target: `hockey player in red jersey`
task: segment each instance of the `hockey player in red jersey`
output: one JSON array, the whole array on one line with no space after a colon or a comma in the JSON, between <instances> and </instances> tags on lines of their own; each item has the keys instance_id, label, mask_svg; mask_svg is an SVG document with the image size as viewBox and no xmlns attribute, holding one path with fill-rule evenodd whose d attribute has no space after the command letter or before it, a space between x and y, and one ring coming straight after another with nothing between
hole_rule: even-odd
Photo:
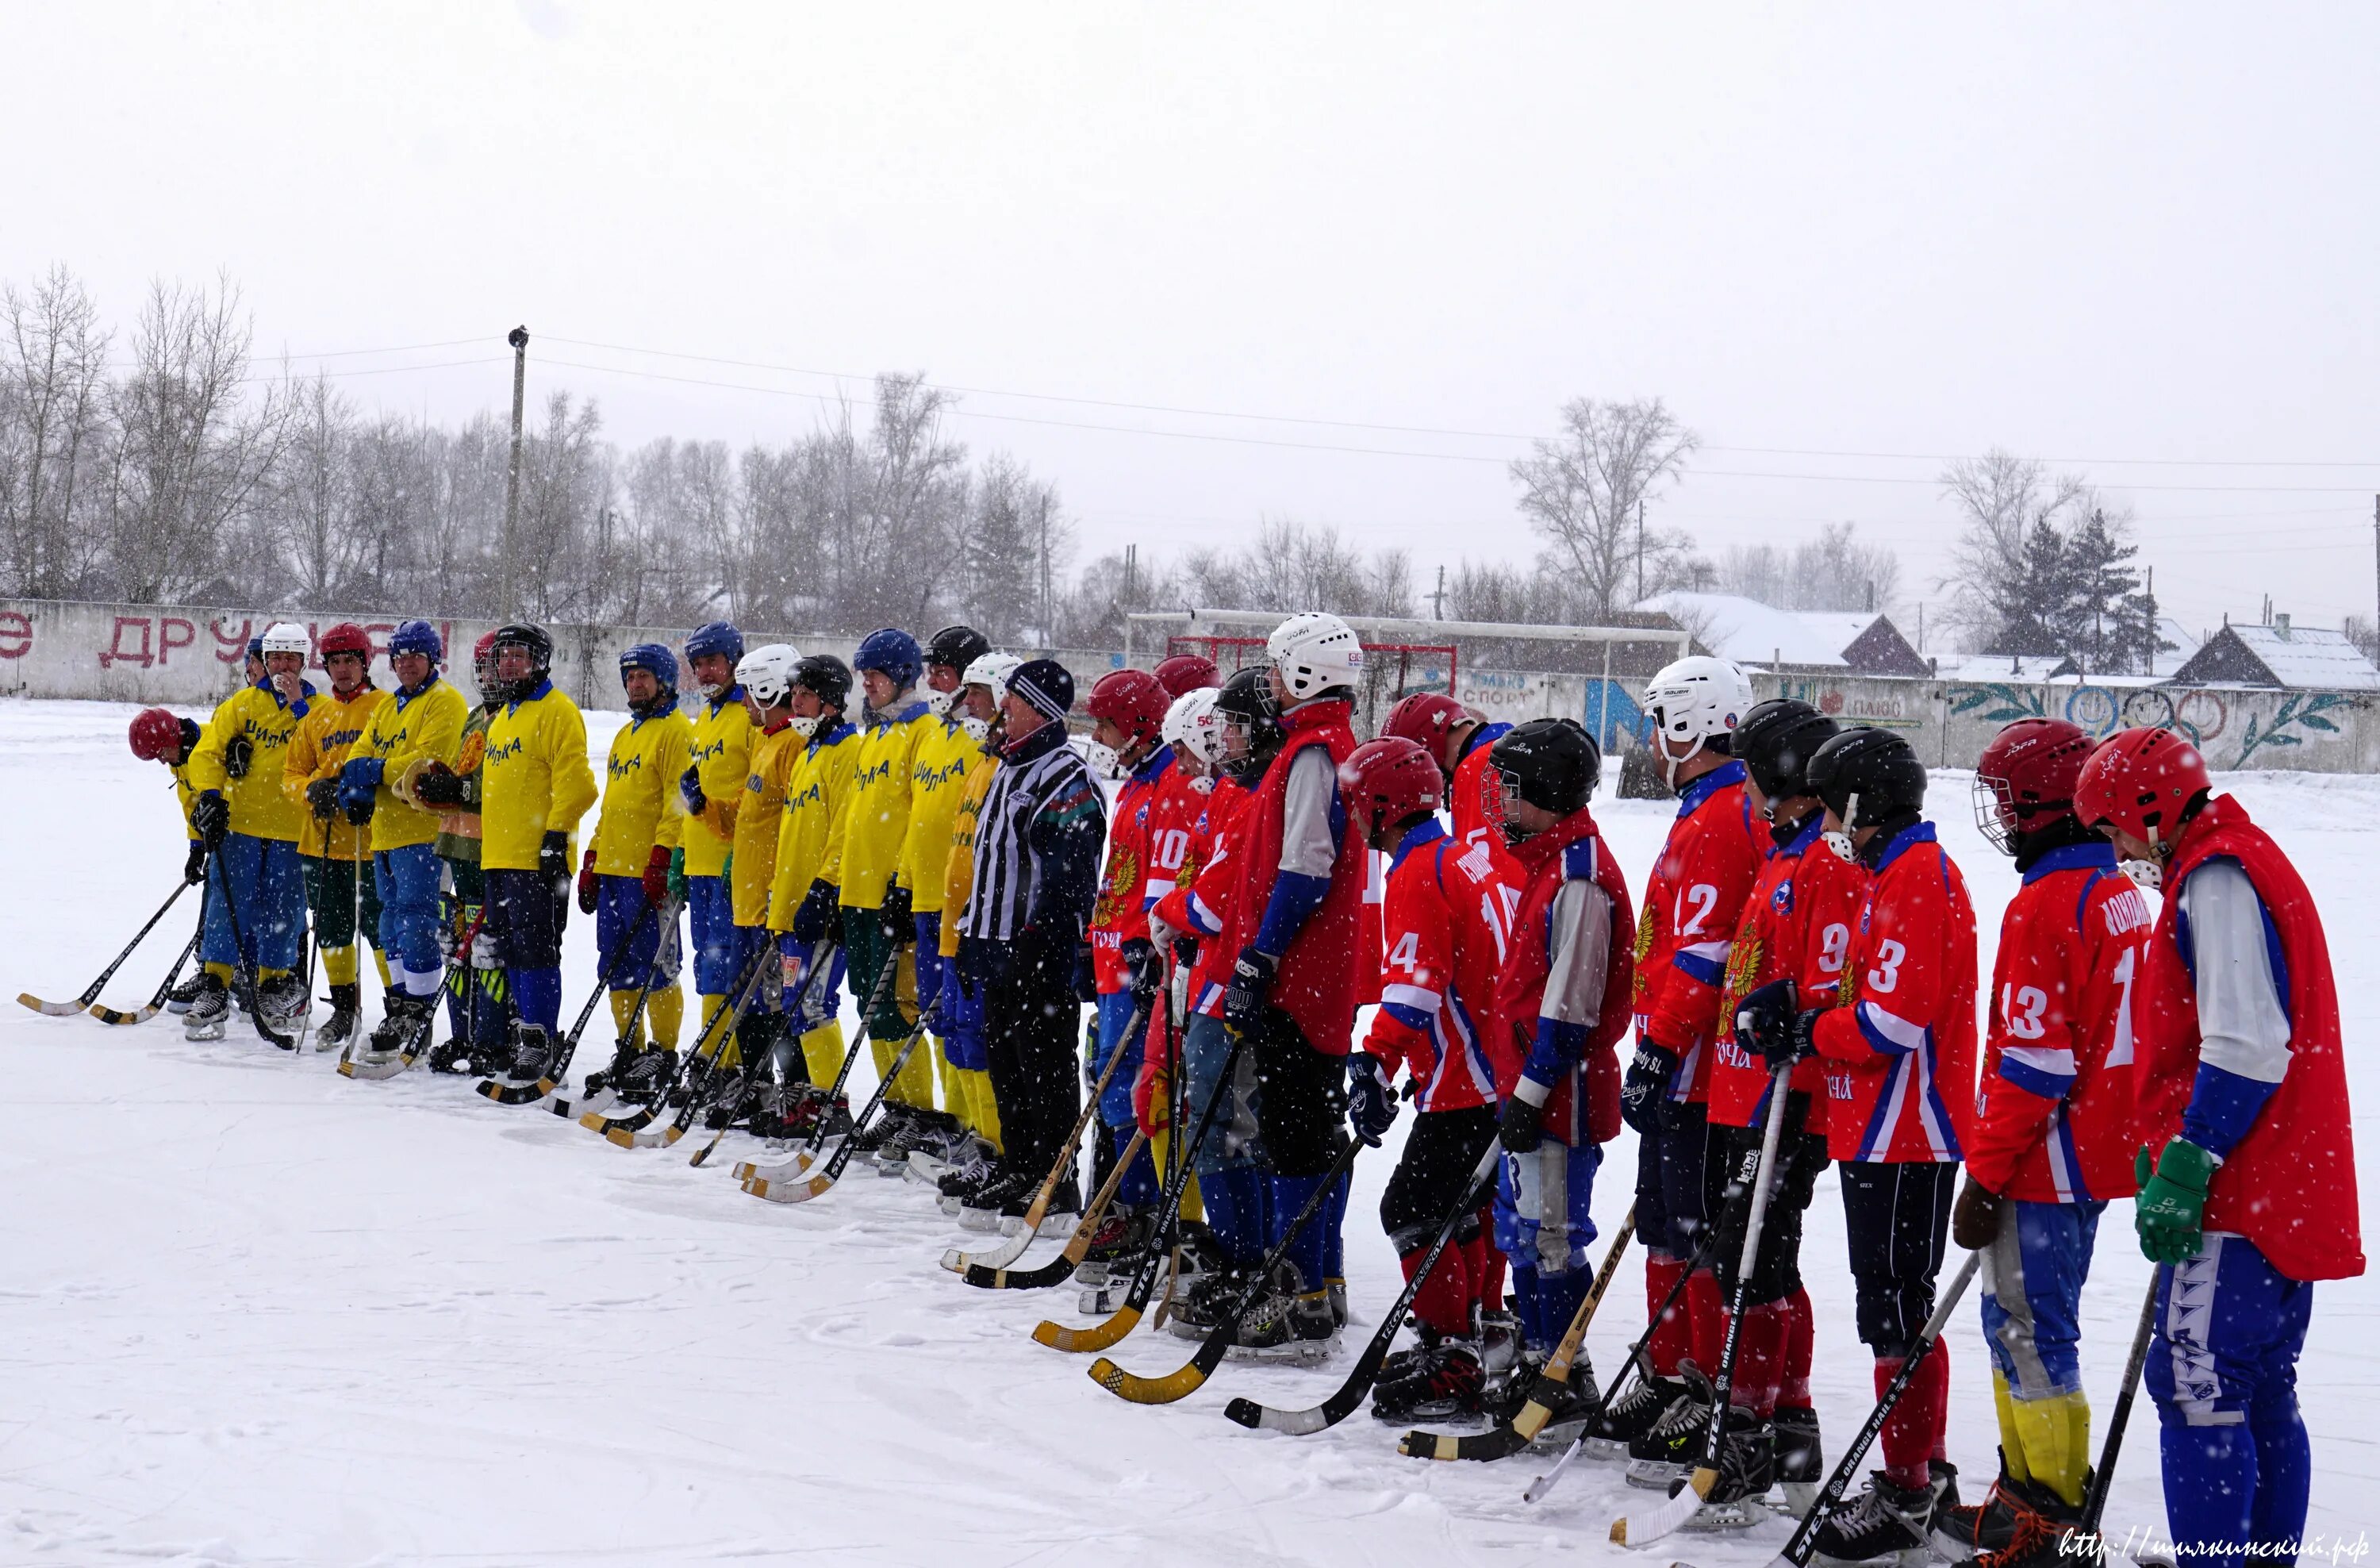
<instances>
[{"instance_id":1,"label":"hockey player in red jersey","mask_svg":"<svg viewBox=\"0 0 2380 1568\"><path fill-rule=\"evenodd\" d=\"M2168 1530L2180 1561L2296 1560L2305 1522L2313 1461L2296 1395L2296 1368L2310 1319L2313 1281L2358 1277L2364 1270L2338 1006L2321 916L2296 869L2234 796L2214 796L2203 756L2183 735L2138 728L2113 735L2094 752L2075 787L2076 815L2111 838L2119 856L2159 879L2165 898L2135 989L2139 1086L2136 1227L2144 1254L2164 1267L2146 1383L2159 1409Z\"/></svg>"},{"instance_id":2,"label":"hockey player in red jersey","mask_svg":"<svg viewBox=\"0 0 2380 1568\"><path fill-rule=\"evenodd\" d=\"M1500 845L1503 823L1492 820L1485 805L1491 792L1485 785L1492 744L1512 729L1511 724L1488 722L1483 714L1440 693L1415 692L1396 702L1381 723L1381 736L1407 739L1418 745L1435 760L1446 784L1448 807L1454 824L1454 836L1466 844L1484 840Z\"/></svg>"},{"instance_id":3,"label":"hockey player in red jersey","mask_svg":"<svg viewBox=\"0 0 2380 1568\"><path fill-rule=\"evenodd\" d=\"M1589 1208L1602 1146L1620 1131L1616 1044L1628 1029L1634 927L1625 883L1587 808L1602 762L1594 740L1573 721L1546 719L1521 724L1495 743L1491 754L1500 818L1524 883L1488 1035L1501 1101L1498 1131L1503 1149L1495 1211L1495 1242L1511 1265L1524 1350L1510 1387L1528 1389L1592 1285L1586 1248L1597 1234ZM1566 1385L1570 1403L1555 1410L1547 1429L1581 1422L1596 1399L1591 1370L1581 1355Z\"/></svg>"},{"instance_id":4,"label":"hockey player in red jersey","mask_svg":"<svg viewBox=\"0 0 2380 1568\"><path fill-rule=\"evenodd\" d=\"M1340 769L1341 796L1368 846L1391 857L1381 911L1386 951L1382 999L1364 1042L1349 1060L1350 1120L1357 1136L1376 1146L1395 1121L1398 1070L1408 1075L1418 1114L1381 1201L1380 1218L1409 1281L1496 1134L1496 1077L1484 1036L1519 893L1517 869L1496 844L1452 839L1437 817L1445 786L1439 769L1424 750L1407 739L1383 738L1360 747ZM1481 1315L1500 1311L1500 1263L1491 1269L1484 1192L1480 1214L1463 1222L1413 1303L1421 1344L1384 1370L1374 1393L1374 1415L1393 1423L1476 1416L1483 1408L1486 1375Z\"/></svg>"},{"instance_id":5,"label":"hockey player in red jersey","mask_svg":"<svg viewBox=\"0 0 2380 1568\"><path fill-rule=\"evenodd\" d=\"M2119 872L2111 846L2073 814L2074 784L2095 744L2081 728L2060 720L2026 718L2007 726L1982 752L1974 782L1977 824L1990 843L2013 857L2022 884L2006 909L1987 1005L1988 1025L1973 1133L1966 1149L1967 1181L1953 1211L1953 1240L1982 1254L1982 1320L1992 1360L2002 1469L1988 1498L1940 1520L1937 1534L1998 1568L2054 1564L2063 1538L2079 1524L2089 1462L2090 1410L2082 1391L2079 1350L2081 1295L2106 1203L2134 1193L2129 1136L2134 1104L2132 997L2152 915L2136 887Z\"/></svg>"},{"instance_id":6,"label":"hockey player in red jersey","mask_svg":"<svg viewBox=\"0 0 2380 1568\"><path fill-rule=\"evenodd\" d=\"M1823 745L1807 764L1806 782L1828 810L1826 842L1834 853L1853 855L1871 873L1833 1006L1798 1008L1777 989L1749 996L1737 1015L1773 1064L1815 1053L1825 1061L1828 1139L1842 1194L1860 1337L1875 1355L1874 1380L1879 1392L1894 1377L1934 1306L1936 1278L1946 1248L1957 1166L1971 1129L1975 1076L1975 921L1963 881L1923 816L1926 774L1906 740L1885 730L1847 730ZM1947 1347L1938 1341L1888 1417L1880 1438L1884 1465L1860 1497L1838 1507L1817 1531L1815 1553L1831 1563L1859 1562L1923 1547L1938 1511L1957 1506L1954 1469L1943 1462L1949 1367Z\"/></svg>"},{"instance_id":7,"label":"hockey player in red jersey","mask_svg":"<svg viewBox=\"0 0 2380 1568\"><path fill-rule=\"evenodd\" d=\"M1623 1116L1639 1136L1636 1196L1637 1231L1645 1243L1647 1312L1658 1312L1677 1279L1687 1273L1702 1242L1706 1211L1706 1170L1714 1144L1706 1115L1707 1079L1730 943L1765 850L1743 788L1744 768L1730 755L1730 738L1753 704L1749 683L1735 664L1699 656L1673 662L1649 681L1642 706L1654 726L1653 748L1680 805L1645 890L1635 936L1633 1016L1637 1045L1622 1088ZM1670 1461L1653 1446L1654 1427L1679 1397L1694 1397L1707 1415L1706 1385L1687 1381L1682 1362L1716 1371L1723 1331L1723 1308L1716 1274L1706 1262L1688 1278L1682 1302L1658 1323L1648 1348L1653 1371L1601 1414L1595 1431L1597 1452L1612 1457L1623 1450L1667 1476ZM1682 1414L1681 1429L1700 1428Z\"/></svg>"}]
</instances>

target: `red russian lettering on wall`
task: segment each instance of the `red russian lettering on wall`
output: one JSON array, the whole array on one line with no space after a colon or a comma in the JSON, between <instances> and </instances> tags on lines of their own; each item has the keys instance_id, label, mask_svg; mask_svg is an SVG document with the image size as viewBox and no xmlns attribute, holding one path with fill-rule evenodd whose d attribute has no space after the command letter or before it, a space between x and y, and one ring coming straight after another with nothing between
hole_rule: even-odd
<instances>
[{"instance_id":1,"label":"red russian lettering on wall","mask_svg":"<svg viewBox=\"0 0 2380 1568\"><path fill-rule=\"evenodd\" d=\"M161 668L164 665L171 651L194 646L197 627L190 621L178 617L159 617L158 650L156 662ZM181 635L177 638L176 632L177 627Z\"/></svg>"},{"instance_id":2,"label":"red russian lettering on wall","mask_svg":"<svg viewBox=\"0 0 2380 1568\"><path fill-rule=\"evenodd\" d=\"M227 638L224 630L225 622L218 618L210 621L209 629L217 646L215 655L219 662L237 663L244 661L247 644L253 635L251 620L242 619L237 634Z\"/></svg>"},{"instance_id":3,"label":"red russian lettering on wall","mask_svg":"<svg viewBox=\"0 0 2380 1568\"><path fill-rule=\"evenodd\" d=\"M115 619L109 648L98 655L100 666L104 670L119 662L132 662L148 669L153 662L152 621L148 617L117 615ZM124 644L127 628L137 628L139 635L139 650L135 652L126 650Z\"/></svg>"},{"instance_id":4,"label":"red russian lettering on wall","mask_svg":"<svg viewBox=\"0 0 2380 1568\"><path fill-rule=\"evenodd\" d=\"M29 617L19 612L0 612L0 659L15 660L21 657L30 650L33 639L32 626Z\"/></svg>"}]
</instances>

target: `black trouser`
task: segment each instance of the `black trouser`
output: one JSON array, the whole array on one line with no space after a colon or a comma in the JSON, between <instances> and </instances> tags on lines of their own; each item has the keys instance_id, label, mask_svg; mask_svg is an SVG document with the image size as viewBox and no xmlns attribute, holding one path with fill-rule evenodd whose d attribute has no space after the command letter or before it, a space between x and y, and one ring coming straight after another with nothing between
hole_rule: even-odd
<instances>
[{"instance_id":1,"label":"black trouser","mask_svg":"<svg viewBox=\"0 0 2380 1568\"><path fill-rule=\"evenodd\" d=\"M1417 1113L1404 1145L1402 1155L1383 1193L1379 1211L1383 1227L1400 1257L1428 1248L1450 1209L1468 1196L1477 1198L1457 1224L1453 1241L1466 1244L1480 1230L1477 1209L1487 1205L1489 1188L1469 1193L1473 1173L1498 1128L1497 1113L1492 1108L1474 1107Z\"/></svg>"},{"instance_id":2,"label":"black trouser","mask_svg":"<svg viewBox=\"0 0 2380 1568\"><path fill-rule=\"evenodd\" d=\"M1681 1260L1693 1258L1711 1202L1707 1173L1713 1165L1724 1167L1723 1129L1710 1126L1704 1103L1674 1100L1664 1105L1660 1133L1655 1137L1640 1137L1636 1194L1637 1228L1646 1246Z\"/></svg>"},{"instance_id":3,"label":"black trouser","mask_svg":"<svg viewBox=\"0 0 2380 1568\"><path fill-rule=\"evenodd\" d=\"M1790 1094L1759 1243L1750 1278L1748 1303L1755 1307L1786 1299L1802 1286L1799 1260L1804 1215L1814 1196L1815 1181L1829 1161L1825 1136L1803 1132L1810 1100L1806 1093ZM1713 1262L1723 1290L1732 1295L1751 1205L1744 1199L1756 1172L1765 1134L1759 1129L1713 1125L1728 1153L1709 1160L1706 1182L1706 1212L1712 1215L1717 1233Z\"/></svg>"},{"instance_id":4,"label":"black trouser","mask_svg":"<svg viewBox=\"0 0 2380 1568\"><path fill-rule=\"evenodd\" d=\"M1845 1209L1850 1263L1854 1282L1859 1338L1879 1357L1905 1356L1935 1307L1936 1281L1948 1244L1950 1212L1960 1165L1947 1161L1910 1162L1841 1161L1838 1167Z\"/></svg>"},{"instance_id":5,"label":"black trouser","mask_svg":"<svg viewBox=\"0 0 2380 1568\"><path fill-rule=\"evenodd\" d=\"M355 944L359 922L363 937L376 949L380 946L379 927L381 903L370 864L318 857L301 857L301 872L313 916L316 940L322 948L335 950Z\"/></svg>"},{"instance_id":6,"label":"black trouser","mask_svg":"<svg viewBox=\"0 0 2380 1568\"><path fill-rule=\"evenodd\" d=\"M1071 952L1055 952L1038 942L1018 942L990 958L984 1015L987 1063L1000 1119L1005 1164L1036 1176L1051 1168L1080 1109L1081 1089L1075 1051L1081 1005L1073 993Z\"/></svg>"},{"instance_id":7,"label":"black trouser","mask_svg":"<svg viewBox=\"0 0 2380 1568\"><path fill-rule=\"evenodd\" d=\"M559 966L565 903L554 894L544 876L535 869L492 869L487 872L487 925L498 935L503 961L508 969L534 969Z\"/></svg>"},{"instance_id":8,"label":"black trouser","mask_svg":"<svg viewBox=\"0 0 2380 1568\"><path fill-rule=\"evenodd\" d=\"M1344 1058L1315 1049L1292 1016L1279 1008L1267 1007L1247 1047L1256 1057L1257 1112L1263 1166L1269 1175L1283 1177L1320 1176L1329 1171L1342 1149L1346 1112Z\"/></svg>"}]
</instances>

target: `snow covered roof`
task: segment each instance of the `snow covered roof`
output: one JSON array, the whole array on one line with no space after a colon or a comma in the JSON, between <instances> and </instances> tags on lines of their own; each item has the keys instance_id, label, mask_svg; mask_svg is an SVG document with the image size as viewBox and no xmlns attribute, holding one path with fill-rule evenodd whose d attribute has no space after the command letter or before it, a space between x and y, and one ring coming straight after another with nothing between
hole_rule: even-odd
<instances>
[{"instance_id":1,"label":"snow covered roof","mask_svg":"<svg viewBox=\"0 0 2380 1568\"><path fill-rule=\"evenodd\" d=\"M2216 684L2240 679L2241 674L2225 655L2227 642L2250 655L2283 689L2380 690L2380 670L2338 629L2291 626L2285 617L2272 625L2231 624L2201 648L2202 656L2178 673L2179 678Z\"/></svg>"},{"instance_id":2,"label":"snow covered roof","mask_svg":"<svg viewBox=\"0 0 2380 1568\"><path fill-rule=\"evenodd\" d=\"M1750 667L1849 668L1846 650L1882 617L1879 613L1789 612L1738 595L1675 590L1642 600L1635 609L1666 613L1697 632L1697 639L1718 655Z\"/></svg>"},{"instance_id":3,"label":"snow covered roof","mask_svg":"<svg viewBox=\"0 0 2380 1568\"><path fill-rule=\"evenodd\" d=\"M1973 683L2002 682L2029 684L2039 683L2075 673L2072 660L2061 655L2018 655L1983 653L1963 655L1940 661L1937 676L1941 679Z\"/></svg>"}]
</instances>

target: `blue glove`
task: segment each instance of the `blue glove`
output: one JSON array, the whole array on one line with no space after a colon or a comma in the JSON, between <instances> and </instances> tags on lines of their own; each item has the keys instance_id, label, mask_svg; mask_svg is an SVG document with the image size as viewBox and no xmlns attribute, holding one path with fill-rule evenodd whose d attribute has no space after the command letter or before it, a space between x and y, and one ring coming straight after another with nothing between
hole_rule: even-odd
<instances>
[{"instance_id":1,"label":"blue glove","mask_svg":"<svg viewBox=\"0 0 2380 1568\"><path fill-rule=\"evenodd\" d=\"M791 933L798 942L813 943L826 939L833 924L839 899L839 890L822 879L815 879L794 917Z\"/></svg>"},{"instance_id":2,"label":"blue glove","mask_svg":"<svg viewBox=\"0 0 2380 1568\"><path fill-rule=\"evenodd\" d=\"M1371 1053L1358 1051L1349 1055L1347 1092L1349 1119L1353 1133L1367 1146L1378 1148L1384 1134L1393 1126L1398 1112L1394 1089L1389 1080L1383 1062Z\"/></svg>"},{"instance_id":3,"label":"blue glove","mask_svg":"<svg viewBox=\"0 0 2380 1568\"><path fill-rule=\"evenodd\" d=\"M1244 1032L1252 1029L1261 1021L1281 961L1250 945L1238 955L1224 998L1225 1019L1231 1027Z\"/></svg>"},{"instance_id":4,"label":"blue glove","mask_svg":"<svg viewBox=\"0 0 2380 1568\"><path fill-rule=\"evenodd\" d=\"M385 760L378 757L357 757L348 759L342 766L340 775L341 788L378 789L382 781Z\"/></svg>"},{"instance_id":5,"label":"blue glove","mask_svg":"<svg viewBox=\"0 0 2380 1568\"><path fill-rule=\"evenodd\" d=\"M1624 1077L1621 1094L1621 1107L1624 1122L1642 1136L1656 1136L1661 1129L1662 1108L1679 1060L1675 1053L1648 1042L1641 1042Z\"/></svg>"},{"instance_id":6,"label":"blue glove","mask_svg":"<svg viewBox=\"0 0 2380 1568\"><path fill-rule=\"evenodd\" d=\"M699 815L707 808L707 799L701 788L697 767L689 766L684 772L680 781L680 789L687 812L693 815Z\"/></svg>"}]
</instances>

